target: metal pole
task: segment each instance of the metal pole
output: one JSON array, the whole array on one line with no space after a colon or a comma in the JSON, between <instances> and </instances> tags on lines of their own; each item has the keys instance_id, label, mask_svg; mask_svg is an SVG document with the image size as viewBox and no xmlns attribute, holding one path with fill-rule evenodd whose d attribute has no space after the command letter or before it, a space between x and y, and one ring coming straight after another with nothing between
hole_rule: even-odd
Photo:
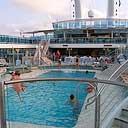
<instances>
[{"instance_id":1,"label":"metal pole","mask_svg":"<svg viewBox=\"0 0 128 128\"><path fill-rule=\"evenodd\" d=\"M14 48L12 46L13 54L13 70L15 70L15 63L14 52Z\"/></svg>"},{"instance_id":2,"label":"metal pole","mask_svg":"<svg viewBox=\"0 0 128 128\"><path fill-rule=\"evenodd\" d=\"M39 49L38 53L39 51L38 55L39 53L39 59L38 57L39 61L39 67L40 65L40 57L41 57L40 53L41 55L40 50L40 43L38 46L38 51Z\"/></svg>"},{"instance_id":3,"label":"metal pole","mask_svg":"<svg viewBox=\"0 0 128 128\"><path fill-rule=\"evenodd\" d=\"M100 93L97 97L97 128L100 128Z\"/></svg>"},{"instance_id":4,"label":"metal pole","mask_svg":"<svg viewBox=\"0 0 128 128\"><path fill-rule=\"evenodd\" d=\"M95 103L95 128L100 128L100 96L99 94L96 98Z\"/></svg>"},{"instance_id":5,"label":"metal pole","mask_svg":"<svg viewBox=\"0 0 128 128\"><path fill-rule=\"evenodd\" d=\"M69 57L70 55L70 48L69 50Z\"/></svg>"},{"instance_id":6,"label":"metal pole","mask_svg":"<svg viewBox=\"0 0 128 128\"><path fill-rule=\"evenodd\" d=\"M0 82L0 120L1 128L7 128L6 122L6 118L5 107L5 101L4 88L4 82Z\"/></svg>"}]
</instances>

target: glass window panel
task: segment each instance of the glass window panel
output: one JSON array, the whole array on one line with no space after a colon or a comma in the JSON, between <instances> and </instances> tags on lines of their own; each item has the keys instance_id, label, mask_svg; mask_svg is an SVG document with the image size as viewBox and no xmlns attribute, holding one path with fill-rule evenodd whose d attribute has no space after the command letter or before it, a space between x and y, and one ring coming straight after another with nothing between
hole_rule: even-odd
<instances>
[{"instance_id":1,"label":"glass window panel","mask_svg":"<svg viewBox=\"0 0 128 128\"><path fill-rule=\"evenodd\" d=\"M114 25L116 27L120 26L120 21L119 20L115 20Z\"/></svg>"},{"instance_id":2,"label":"glass window panel","mask_svg":"<svg viewBox=\"0 0 128 128\"><path fill-rule=\"evenodd\" d=\"M80 28L80 23L79 22L75 22L75 28Z\"/></svg>"},{"instance_id":3,"label":"glass window panel","mask_svg":"<svg viewBox=\"0 0 128 128\"><path fill-rule=\"evenodd\" d=\"M114 27L114 22L115 21L111 20L106 21L108 22L108 27Z\"/></svg>"},{"instance_id":4,"label":"glass window panel","mask_svg":"<svg viewBox=\"0 0 128 128\"><path fill-rule=\"evenodd\" d=\"M63 28L67 28L67 23L65 23L67 22L63 23Z\"/></svg>"},{"instance_id":5,"label":"glass window panel","mask_svg":"<svg viewBox=\"0 0 128 128\"><path fill-rule=\"evenodd\" d=\"M94 21L94 26L95 28L100 27L100 21Z\"/></svg>"},{"instance_id":6,"label":"glass window panel","mask_svg":"<svg viewBox=\"0 0 128 128\"><path fill-rule=\"evenodd\" d=\"M107 21L101 21L101 27L107 27Z\"/></svg>"},{"instance_id":7,"label":"glass window panel","mask_svg":"<svg viewBox=\"0 0 128 128\"><path fill-rule=\"evenodd\" d=\"M120 24L121 27L125 27L126 26L125 21L121 21Z\"/></svg>"},{"instance_id":8,"label":"glass window panel","mask_svg":"<svg viewBox=\"0 0 128 128\"><path fill-rule=\"evenodd\" d=\"M59 23L58 26L59 29L63 28L62 27L62 23Z\"/></svg>"},{"instance_id":9,"label":"glass window panel","mask_svg":"<svg viewBox=\"0 0 128 128\"><path fill-rule=\"evenodd\" d=\"M75 23L73 22L69 22L69 28L75 28Z\"/></svg>"},{"instance_id":10,"label":"glass window panel","mask_svg":"<svg viewBox=\"0 0 128 128\"><path fill-rule=\"evenodd\" d=\"M58 23L53 23L53 27L54 29L58 29Z\"/></svg>"},{"instance_id":11,"label":"glass window panel","mask_svg":"<svg viewBox=\"0 0 128 128\"><path fill-rule=\"evenodd\" d=\"M81 28L86 28L86 21L82 21L81 24Z\"/></svg>"}]
</instances>

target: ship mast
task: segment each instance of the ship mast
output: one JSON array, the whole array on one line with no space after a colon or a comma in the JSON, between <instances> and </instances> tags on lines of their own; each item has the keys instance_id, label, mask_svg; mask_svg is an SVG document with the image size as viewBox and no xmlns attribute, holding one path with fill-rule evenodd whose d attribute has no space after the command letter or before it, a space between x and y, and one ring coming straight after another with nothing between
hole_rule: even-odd
<instances>
[{"instance_id":1,"label":"ship mast","mask_svg":"<svg viewBox=\"0 0 128 128\"><path fill-rule=\"evenodd\" d=\"M80 0L71 0L71 9L72 13L71 11L72 17L72 19L80 19L81 17L81 5Z\"/></svg>"},{"instance_id":2,"label":"ship mast","mask_svg":"<svg viewBox=\"0 0 128 128\"><path fill-rule=\"evenodd\" d=\"M121 5L121 0L108 0L108 7L107 14L107 18L118 17L119 15L119 8Z\"/></svg>"}]
</instances>

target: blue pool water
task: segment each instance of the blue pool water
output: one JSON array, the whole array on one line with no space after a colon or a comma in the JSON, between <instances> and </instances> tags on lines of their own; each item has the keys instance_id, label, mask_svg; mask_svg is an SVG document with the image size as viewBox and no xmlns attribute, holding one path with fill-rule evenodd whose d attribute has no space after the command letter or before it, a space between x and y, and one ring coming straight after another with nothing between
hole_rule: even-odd
<instances>
[{"instance_id":1,"label":"blue pool water","mask_svg":"<svg viewBox=\"0 0 128 128\"><path fill-rule=\"evenodd\" d=\"M83 104L87 94L86 93L85 89L88 85L85 83L80 83L72 81L60 81L56 82L52 81L38 81L40 82L27 83L23 83L27 86L27 90L25 93L21 93L21 95L23 100L24 101L20 102L18 97L14 90L12 88L8 88L6 91L6 102L7 120L17 122L32 123L30 124L46 125L60 127L69 128L73 127L76 123ZM95 73L91 72L87 73L83 72L71 72L65 71L67 72L61 71L52 71L41 75L40 77L49 78L59 77L74 78L93 78ZM68 101L70 96L70 94L74 94L79 102L79 109L75 109L74 106L70 105Z\"/></svg>"}]
</instances>

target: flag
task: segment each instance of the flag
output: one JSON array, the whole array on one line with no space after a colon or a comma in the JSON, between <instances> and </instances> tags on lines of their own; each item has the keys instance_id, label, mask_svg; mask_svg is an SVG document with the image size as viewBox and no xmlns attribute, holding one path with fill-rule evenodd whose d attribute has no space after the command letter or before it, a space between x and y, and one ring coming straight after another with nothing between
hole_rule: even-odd
<instances>
[{"instance_id":1,"label":"flag","mask_svg":"<svg viewBox=\"0 0 128 128\"><path fill-rule=\"evenodd\" d=\"M121 5L121 1L119 0L119 8Z\"/></svg>"}]
</instances>

